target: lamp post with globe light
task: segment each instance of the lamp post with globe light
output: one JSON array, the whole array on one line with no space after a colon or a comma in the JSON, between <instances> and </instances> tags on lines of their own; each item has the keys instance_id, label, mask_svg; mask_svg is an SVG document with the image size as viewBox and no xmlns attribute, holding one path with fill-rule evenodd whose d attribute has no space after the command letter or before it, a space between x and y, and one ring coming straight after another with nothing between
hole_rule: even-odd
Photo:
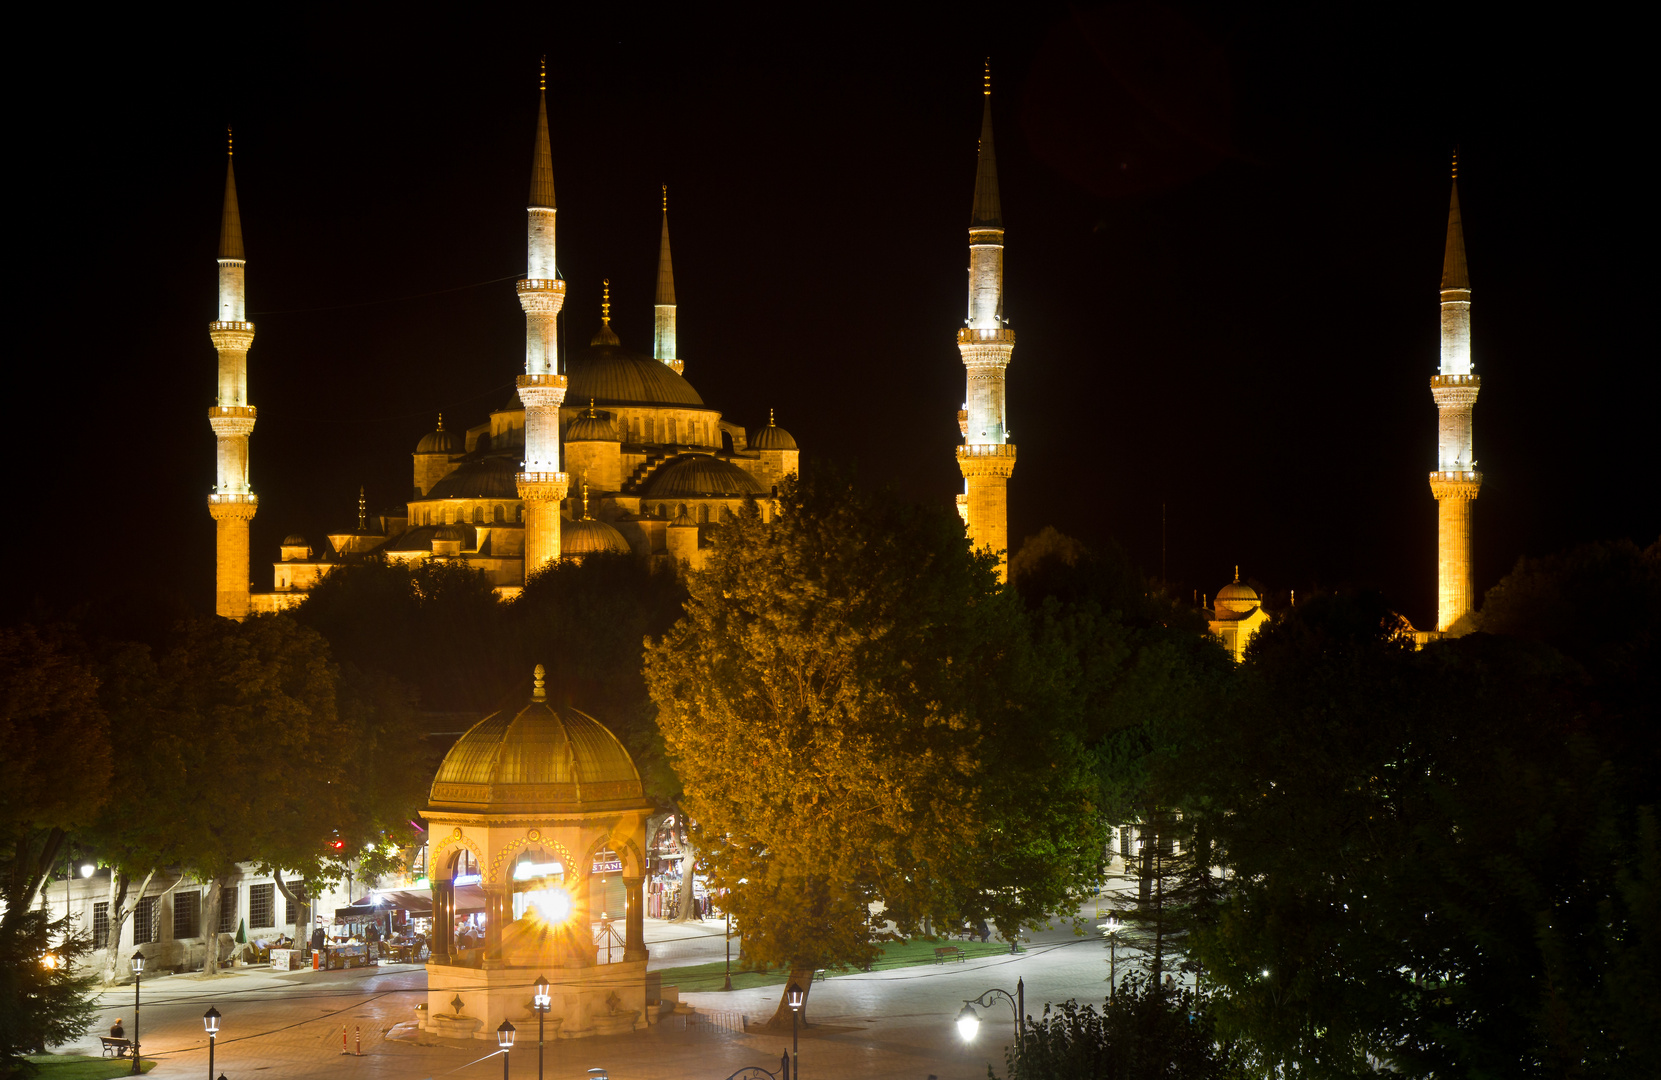
<instances>
[{"instance_id":1,"label":"lamp post with globe light","mask_svg":"<svg viewBox=\"0 0 1661 1080\"><path fill-rule=\"evenodd\" d=\"M213 1080L216 1037L219 1030L221 1015L215 1007L210 1006L203 1018L205 1029L209 1037L208 1080Z\"/></svg>"},{"instance_id":2,"label":"lamp post with globe light","mask_svg":"<svg viewBox=\"0 0 1661 1080\"><path fill-rule=\"evenodd\" d=\"M134 976L135 998L132 1049L133 1061L130 1075L137 1075L141 1074L140 1061L140 1018L139 1014L142 971L146 961L141 951L135 951L130 961Z\"/></svg>"},{"instance_id":3,"label":"lamp post with globe light","mask_svg":"<svg viewBox=\"0 0 1661 1080\"><path fill-rule=\"evenodd\" d=\"M535 985L536 990L533 999L533 1007L537 1013L538 1019L538 1080L543 1080L543 1060L544 1026L545 1017L551 1006L550 984L546 977L539 975Z\"/></svg>"},{"instance_id":4,"label":"lamp post with globe light","mask_svg":"<svg viewBox=\"0 0 1661 1080\"><path fill-rule=\"evenodd\" d=\"M1110 948L1110 998L1116 991L1116 935L1122 928L1123 924L1116 915L1110 915L1107 920L1101 926L1102 933L1107 937Z\"/></svg>"},{"instance_id":5,"label":"lamp post with globe light","mask_svg":"<svg viewBox=\"0 0 1661 1080\"><path fill-rule=\"evenodd\" d=\"M956 1024L961 1038L966 1042L972 1042L978 1032L980 1018L973 1005L989 1006L999 995L1007 1000L1013 1010L1016 1053L1020 1054L1024 1033L1024 981L1018 978L1016 991L1013 995L1000 988L992 988L973 999L965 999L964 1007L956 1017Z\"/></svg>"},{"instance_id":6,"label":"lamp post with globe light","mask_svg":"<svg viewBox=\"0 0 1661 1080\"><path fill-rule=\"evenodd\" d=\"M516 1029L509 1021L504 1020L497 1030L498 1042L502 1052L504 1064L504 1080L509 1080L510 1052L515 1039Z\"/></svg>"}]
</instances>

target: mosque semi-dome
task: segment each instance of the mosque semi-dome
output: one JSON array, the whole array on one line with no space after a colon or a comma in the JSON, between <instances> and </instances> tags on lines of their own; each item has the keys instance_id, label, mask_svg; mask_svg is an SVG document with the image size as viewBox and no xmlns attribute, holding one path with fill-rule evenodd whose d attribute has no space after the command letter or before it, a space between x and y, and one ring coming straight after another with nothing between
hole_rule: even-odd
<instances>
[{"instance_id":1,"label":"mosque semi-dome","mask_svg":"<svg viewBox=\"0 0 1661 1080\"><path fill-rule=\"evenodd\" d=\"M647 499L686 498L733 498L767 494L767 489L747 471L729 462L707 454L690 453L684 455L658 468L648 480L642 492L642 497Z\"/></svg>"},{"instance_id":2,"label":"mosque semi-dome","mask_svg":"<svg viewBox=\"0 0 1661 1080\"><path fill-rule=\"evenodd\" d=\"M504 457L491 457L462 464L434 485L424 499L441 499L452 498L513 500L518 498L516 478L517 468L516 463Z\"/></svg>"},{"instance_id":3,"label":"mosque semi-dome","mask_svg":"<svg viewBox=\"0 0 1661 1080\"><path fill-rule=\"evenodd\" d=\"M626 539L610 524L596 519L586 518L576 521L567 521L562 524L561 541L561 555L579 557L598 552L628 553L632 550Z\"/></svg>"},{"instance_id":4,"label":"mosque semi-dome","mask_svg":"<svg viewBox=\"0 0 1661 1080\"><path fill-rule=\"evenodd\" d=\"M704 401L690 383L663 362L626 350L619 345L599 343L570 358L567 365L568 388L567 400L592 400L603 405L676 406L704 407Z\"/></svg>"},{"instance_id":5,"label":"mosque semi-dome","mask_svg":"<svg viewBox=\"0 0 1661 1080\"><path fill-rule=\"evenodd\" d=\"M310 545L308 540L301 534L295 533L286 537L282 542L280 546L285 547L309 547Z\"/></svg>"},{"instance_id":6,"label":"mosque semi-dome","mask_svg":"<svg viewBox=\"0 0 1661 1080\"><path fill-rule=\"evenodd\" d=\"M522 705L491 714L465 732L447 754L434 779L429 802L436 809L497 813L538 813L636 809L647 805L640 775L622 743L599 721L571 707L556 708L544 698L542 666L538 665L532 699Z\"/></svg>"},{"instance_id":7,"label":"mosque semi-dome","mask_svg":"<svg viewBox=\"0 0 1661 1080\"><path fill-rule=\"evenodd\" d=\"M769 424L750 434L748 440L748 450L798 450L797 442L789 432L773 423L770 418Z\"/></svg>"}]
</instances>

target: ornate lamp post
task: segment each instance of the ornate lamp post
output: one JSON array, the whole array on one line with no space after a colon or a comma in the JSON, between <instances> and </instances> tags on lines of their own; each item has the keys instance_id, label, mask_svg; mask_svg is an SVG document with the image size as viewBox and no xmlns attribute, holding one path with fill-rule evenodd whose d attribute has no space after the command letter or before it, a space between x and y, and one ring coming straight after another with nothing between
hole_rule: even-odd
<instances>
[{"instance_id":1,"label":"ornate lamp post","mask_svg":"<svg viewBox=\"0 0 1661 1080\"><path fill-rule=\"evenodd\" d=\"M209 1046L208 1073L209 1080L213 1080L214 1072L214 1061L216 1038L220 1025L221 1015L215 1007L210 1006L203 1018L205 1029L209 1036L210 1041Z\"/></svg>"},{"instance_id":2,"label":"ornate lamp post","mask_svg":"<svg viewBox=\"0 0 1661 1080\"><path fill-rule=\"evenodd\" d=\"M966 1042L972 1041L978 1032L980 1018L973 1006L977 1004L984 1007L990 1005L992 1000L999 996L1006 998L1012 1009L1017 1052L1020 1052L1024 1035L1024 981L1018 978L1015 995L998 988L989 989L974 999L965 999L965 1004L955 1020L961 1038Z\"/></svg>"},{"instance_id":3,"label":"ornate lamp post","mask_svg":"<svg viewBox=\"0 0 1661 1080\"><path fill-rule=\"evenodd\" d=\"M516 1029L509 1021L504 1020L497 1030L498 1042L502 1052L504 1064L504 1080L509 1080L509 1061L511 1048L514 1042Z\"/></svg>"},{"instance_id":4,"label":"ornate lamp post","mask_svg":"<svg viewBox=\"0 0 1661 1080\"><path fill-rule=\"evenodd\" d=\"M135 978L134 986L135 990L134 1021L132 1048L133 1059L131 1075L141 1074L140 1063L140 1018L139 1014L140 1002L141 977L146 961L141 951L135 951L130 962Z\"/></svg>"},{"instance_id":5,"label":"ornate lamp post","mask_svg":"<svg viewBox=\"0 0 1661 1080\"><path fill-rule=\"evenodd\" d=\"M539 976L535 984L536 990L533 1000L533 1005L538 1017L538 1080L543 1080L543 1050L545 1017L551 1006L550 985L545 976Z\"/></svg>"},{"instance_id":6,"label":"ornate lamp post","mask_svg":"<svg viewBox=\"0 0 1661 1080\"><path fill-rule=\"evenodd\" d=\"M799 1014L805 999L804 992L798 984L792 982L787 989L787 1002L792 1012L792 1053L791 1074L792 1078L799 1078L798 1021Z\"/></svg>"},{"instance_id":7,"label":"ornate lamp post","mask_svg":"<svg viewBox=\"0 0 1661 1080\"><path fill-rule=\"evenodd\" d=\"M1110 947L1110 998L1116 991L1116 935L1122 928L1122 923L1116 915L1110 915L1101 928L1103 933L1107 937Z\"/></svg>"}]
</instances>

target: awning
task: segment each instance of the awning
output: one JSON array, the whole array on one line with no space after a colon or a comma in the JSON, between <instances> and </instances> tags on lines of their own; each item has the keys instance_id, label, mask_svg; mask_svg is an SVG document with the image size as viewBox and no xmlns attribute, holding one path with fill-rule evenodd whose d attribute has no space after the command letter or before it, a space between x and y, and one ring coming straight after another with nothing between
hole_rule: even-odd
<instances>
[{"instance_id":1,"label":"awning","mask_svg":"<svg viewBox=\"0 0 1661 1080\"><path fill-rule=\"evenodd\" d=\"M414 915L430 915L432 911L432 900L430 890L387 890L376 892L375 897L377 904L384 909L393 909L402 910Z\"/></svg>"}]
</instances>

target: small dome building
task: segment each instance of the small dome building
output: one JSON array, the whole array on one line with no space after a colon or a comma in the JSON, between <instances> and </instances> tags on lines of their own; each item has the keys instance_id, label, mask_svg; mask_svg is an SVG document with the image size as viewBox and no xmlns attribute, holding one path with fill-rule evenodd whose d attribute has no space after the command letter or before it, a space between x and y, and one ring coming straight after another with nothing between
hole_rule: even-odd
<instances>
[{"instance_id":1,"label":"small dome building","mask_svg":"<svg viewBox=\"0 0 1661 1080\"><path fill-rule=\"evenodd\" d=\"M560 1038L619 1033L647 1026L644 931L645 823L651 811L638 770L621 742L600 722L574 709L556 707L547 700L543 666L537 665L529 701L484 717L458 739L435 774L426 811L434 928L423 1029L437 1035L493 1040L501 1021L535 1025L529 986L541 974L550 978L552 1004L546 1020ZM609 873L621 877L625 948L619 961L604 963L594 944L596 918L608 915L604 886ZM457 937L457 924L483 928L482 939Z\"/></svg>"},{"instance_id":2,"label":"small dome building","mask_svg":"<svg viewBox=\"0 0 1661 1080\"><path fill-rule=\"evenodd\" d=\"M1236 567L1234 581L1217 592L1209 624L1210 631L1221 640L1237 663L1242 661L1245 649L1251 638L1270 619L1262 609L1259 594L1250 585L1240 582L1238 566Z\"/></svg>"}]
</instances>

